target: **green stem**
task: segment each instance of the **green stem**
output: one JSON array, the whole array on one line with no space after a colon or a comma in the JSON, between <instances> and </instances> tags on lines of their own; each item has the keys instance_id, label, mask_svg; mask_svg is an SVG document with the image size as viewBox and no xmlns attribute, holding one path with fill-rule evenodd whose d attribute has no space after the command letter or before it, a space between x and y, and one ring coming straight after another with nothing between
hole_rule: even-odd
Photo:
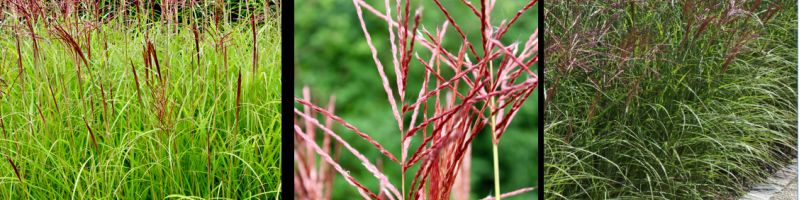
<instances>
[{"instance_id":1,"label":"green stem","mask_svg":"<svg viewBox=\"0 0 800 200\"><path fill-rule=\"evenodd\" d=\"M495 143L493 143L493 158L494 178L494 179L495 200L499 200L501 199L500 194L499 170L498 151L498 145Z\"/></svg>"},{"instance_id":2,"label":"green stem","mask_svg":"<svg viewBox=\"0 0 800 200\"><path fill-rule=\"evenodd\" d=\"M402 183L401 188L402 188L401 191L402 199L400 200L405 199L405 173L403 169L403 173L400 175L402 176L401 179L401 185Z\"/></svg>"},{"instance_id":3,"label":"green stem","mask_svg":"<svg viewBox=\"0 0 800 200\"><path fill-rule=\"evenodd\" d=\"M496 102L494 97L491 97L489 106L490 108L489 112L491 133L492 140L493 162L494 180L495 200L501 200L500 193L500 182L499 173L498 146L498 142L499 138L497 138L496 127L496 120L494 115L492 114L496 106ZM490 72L493 71L493 64L490 62L489 64ZM494 82L490 85L494 86Z\"/></svg>"}]
</instances>

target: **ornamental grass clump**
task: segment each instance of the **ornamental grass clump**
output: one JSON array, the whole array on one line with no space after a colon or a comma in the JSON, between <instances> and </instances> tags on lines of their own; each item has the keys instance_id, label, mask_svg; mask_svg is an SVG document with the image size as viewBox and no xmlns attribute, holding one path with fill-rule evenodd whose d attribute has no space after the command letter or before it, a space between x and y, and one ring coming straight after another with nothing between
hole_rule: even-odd
<instances>
[{"instance_id":1,"label":"ornamental grass clump","mask_svg":"<svg viewBox=\"0 0 800 200\"><path fill-rule=\"evenodd\" d=\"M602 198L643 199L734 199L796 156L797 134L797 64L796 5L788 1L697 1L653 2L632 0L613 2L581 1L577 3L553 2L546 9L547 39L545 153L545 198L550 199L593 199Z\"/></svg>"},{"instance_id":2,"label":"ornamental grass clump","mask_svg":"<svg viewBox=\"0 0 800 200\"><path fill-rule=\"evenodd\" d=\"M363 1L353 0L357 15L374 63L391 111L395 124L391 124L398 138L401 149L389 149L373 138L373 133L367 133L333 113L333 97L326 107L320 106L310 97L308 88L303 90L303 96L295 98L295 181L295 199L323 199L330 198L332 176L339 175L364 199L468 199L469 183L470 149L474 138L480 134L490 134L493 152L479 152L493 155L494 192L488 199L497 199L531 191L537 186L504 190L499 184L498 145L502 145L501 138L523 104L535 91L538 81L534 66L538 59L538 32L533 30L526 35L526 41L511 43L503 42L505 33L520 19L526 16L537 1L529 1L512 17L494 25L491 13L497 1L463 2L464 6L480 21L480 31L466 32L450 15L451 10L438 1L434 1L445 19L431 31L421 25L422 17L421 7L413 10L410 1L385 2L383 10ZM387 24L388 35L372 35L376 27L367 27L365 13L375 16ZM367 170L378 182L378 187L364 184L349 174L351 170ZM355 156L362 166L358 168L345 168L337 159L342 153L339 149ZM382 156L378 159L369 159L362 151L377 150ZM350 143L366 141L373 149L357 149ZM444 40L455 40L459 42L458 49L445 48ZM390 48L380 52L373 43L389 41ZM411 68L425 69L422 77L409 76ZM356 133L361 141L347 141L342 135ZM386 171L382 166L399 165L400 171ZM400 180L389 180L389 173L400 173ZM346 131L334 131L333 125L343 126ZM446 36L448 30L457 32L457 37ZM408 87L411 82L421 87L417 89ZM392 61L380 61L384 54Z\"/></svg>"},{"instance_id":3,"label":"ornamental grass clump","mask_svg":"<svg viewBox=\"0 0 800 200\"><path fill-rule=\"evenodd\" d=\"M205 1L190 0L86 1L0 0L0 141L0 156L5 160L0 166L0 199L277 199L280 195L280 64L280 23L279 2L269 0Z\"/></svg>"}]
</instances>

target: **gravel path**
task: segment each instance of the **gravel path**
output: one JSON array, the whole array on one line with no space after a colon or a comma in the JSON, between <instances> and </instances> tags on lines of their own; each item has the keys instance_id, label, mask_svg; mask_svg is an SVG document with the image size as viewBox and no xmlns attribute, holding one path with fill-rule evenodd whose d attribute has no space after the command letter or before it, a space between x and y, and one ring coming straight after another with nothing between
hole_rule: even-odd
<instances>
[{"instance_id":1,"label":"gravel path","mask_svg":"<svg viewBox=\"0 0 800 200\"><path fill-rule=\"evenodd\" d=\"M772 175L766 182L755 185L741 200L796 200L798 192L797 179L797 161L795 160L784 168Z\"/></svg>"},{"instance_id":2,"label":"gravel path","mask_svg":"<svg viewBox=\"0 0 800 200\"><path fill-rule=\"evenodd\" d=\"M797 200L798 194L798 190L797 179L794 179L791 184L790 184L786 187L779 193L772 197L772 200Z\"/></svg>"}]
</instances>

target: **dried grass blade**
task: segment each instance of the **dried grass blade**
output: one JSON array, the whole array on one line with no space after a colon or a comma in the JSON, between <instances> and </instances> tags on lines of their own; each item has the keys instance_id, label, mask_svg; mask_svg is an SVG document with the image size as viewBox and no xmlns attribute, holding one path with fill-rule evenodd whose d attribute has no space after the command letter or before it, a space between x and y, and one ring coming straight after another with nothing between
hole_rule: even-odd
<instances>
[{"instance_id":1,"label":"dried grass blade","mask_svg":"<svg viewBox=\"0 0 800 200\"><path fill-rule=\"evenodd\" d=\"M235 108L236 106L236 112L235 114L237 125L240 119L241 97L241 70L239 70L237 78L237 91L235 103L236 103Z\"/></svg>"},{"instance_id":2,"label":"dried grass blade","mask_svg":"<svg viewBox=\"0 0 800 200\"><path fill-rule=\"evenodd\" d=\"M84 116L83 118L84 123L85 121L85 125L88 131L91 141L92 142L95 149L97 151L99 150L98 145L96 141L95 137L91 128L89 124L88 123L87 119Z\"/></svg>"},{"instance_id":3,"label":"dried grass blade","mask_svg":"<svg viewBox=\"0 0 800 200\"><path fill-rule=\"evenodd\" d=\"M23 181L20 174L18 169L16 165L13 161L14 160L12 160L6 156L6 158L9 163L14 171L15 174L20 182L24 182Z\"/></svg>"},{"instance_id":4,"label":"dried grass blade","mask_svg":"<svg viewBox=\"0 0 800 200\"><path fill-rule=\"evenodd\" d=\"M136 71L135 67L131 61L131 69L133 73L134 76L135 84L137 92L137 96L139 101L142 106L144 106L144 104L142 98L140 86L139 80Z\"/></svg>"},{"instance_id":5,"label":"dried grass blade","mask_svg":"<svg viewBox=\"0 0 800 200\"><path fill-rule=\"evenodd\" d=\"M252 73L255 75L257 71L258 65L257 66L258 61L258 57L257 38L257 33L255 23L255 15L251 15L251 29L253 37L253 50Z\"/></svg>"}]
</instances>

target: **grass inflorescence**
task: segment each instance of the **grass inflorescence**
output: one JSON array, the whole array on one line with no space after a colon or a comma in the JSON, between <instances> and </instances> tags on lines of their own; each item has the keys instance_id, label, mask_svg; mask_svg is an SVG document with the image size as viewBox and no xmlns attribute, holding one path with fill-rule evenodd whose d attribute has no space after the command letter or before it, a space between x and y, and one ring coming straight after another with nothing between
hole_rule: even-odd
<instances>
[{"instance_id":1,"label":"grass inflorescence","mask_svg":"<svg viewBox=\"0 0 800 200\"><path fill-rule=\"evenodd\" d=\"M656 2L631 0L615 2L582 1L578 3L563 1L548 4L546 14L547 23L546 110L545 141L546 163L544 169L547 199L602 199L606 198L639 199L733 199L796 156L797 85L796 6L792 1L694 1Z\"/></svg>"},{"instance_id":2,"label":"grass inflorescence","mask_svg":"<svg viewBox=\"0 0 800 200\"><path fill-rule=\"evenodd\" d=\"M529 177L531 183L521 188L501 187L498 146L506 144L501 139L523 104L536 90L538 79L533 65L538 59L538 32L532 28L523 34L524 40L514 41L504 36L524 13L534 16L531 8L539 1L525 1L509 19L492 19L492 13L498 1L461 1L459 12L469 12L479 26L473 30L466 29L449 14L458 6L445 6L437 0L433 9L444 18L428 28L421 24L425 17L419 5L407 1L385 2L382 7L360 0L354 0L355 13L370 56L369 60L377 73L371 75L380 84L390 114L386 118L394 121L384 125L391 128L391 132L369 133L335 114L333 97L326 106L316 105L317 98L311 98L310 88L304 88L301 96L295 97L294 121L295 147L294 191L296 199L331 199L334 175L343 177L353 194L365 199L470 199L470 184L472 147L478 137L486 137L494 149L480 154L493 154L493 191L485 199L500 199L529 192L536 188L534 177ZM365 184L365 179L352 175L350 171L365 172L378 184ZM387 143L375 139L381 135L390 135L398 148L387 148ZM359 166L348 166L338 159L345 155L354 157ZM368 19L382 20L381 26L374 28ZM508 165L535 165L535 160L528 163L504 163ZM356 148L355 143L368 143L369 148ZM389 43L387 50L379 49L376 44ZM425 72L412 77L411 69ZM378 158L368 157L372 152L377 152ZM343 127L341 131L332 129L334 125ZM445 40L456 45L445 45ZM454 30L458 34L447 34ZM344 137L351 134L358 137Z\"/></svg>"},{"instance_id":3,"label":"grass inflorescence","mask_svg":"<svg viewBox=\"0 0 800 200\"><path fill-rule=\"evenodd\" d=\"M0 124L3 133L0 137L0 155L6 160L0 166L0 199L274 199L280 195L280 54L279 5L272 1L96 1L52 1L0 0Z\"/></svg>"}]
</instances>

